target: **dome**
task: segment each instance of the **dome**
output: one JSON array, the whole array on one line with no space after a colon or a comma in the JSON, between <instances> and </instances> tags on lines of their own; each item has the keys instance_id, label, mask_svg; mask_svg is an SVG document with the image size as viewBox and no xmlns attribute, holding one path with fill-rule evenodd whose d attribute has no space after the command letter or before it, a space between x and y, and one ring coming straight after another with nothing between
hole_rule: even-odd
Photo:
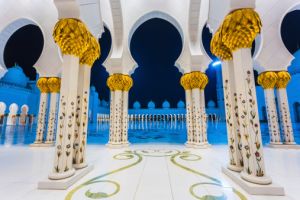
<instances>
[{"instance_id":1,"label":"dome","mask_svg":"<svg viewBox=\"0 0 300 200\"><path fill-rule=\"evenodd\" d=\"M152 101L151 100L148 104L148 109L155 109L155 103Z\"/></svg>"},{"instance_id":2,"label":"dome","mask_svg":"<svg viewBox=\"0 0 300 200\"><path fill-rule=\"evenodd\" d=\"M96 90L95 86L91 86L90 89L91 91L95 92Z\"/></svg>"},{"instance_id":3,"label":"dome","mask_svg":"<svg viewBox=\"0 0 300 200\"><path fill-rule=\"evenodd\" d=\"M106 107L108 107L108 102L107 102L104 100L101 101L101 106Z\"/></svg>"},{"instance_id":4,"label":"dome","mask_svg":"<svg viewBox=\"0 0 300 200\"><path fill-rule=\"evenodd\" d=\"M21 67L19 66L15 66L13 67L8 69L7 73L5 74L1 80L3 82L13 84L22 87L26 87L29 80L24 73Z\"/></svg>"},{"instance_id":5,"label":"dome","mask_svg":"<svg viewBox=\"0 0 300 200\"><path fill-rule=\"evenodd\" d=\"M185 108L185 103L183 101L179 101L177 104L177 108Z\"/></svg>"},{"instance_id":6,"label":"dome","mask_svg":"<svg viewBox=\"0 0 300 200\"><path fill-rule=\"evenodd\" d=\"M292 61L290 67L288 67L288 71L289 71L291 75L300 73L300 50L299 50L295 52L294 55L295 58Z\"/></svg>"},{"instance_id":7,"label":"dome","mask_svg":"<svg viewBox=\"0 0 300 200\"><path fill-rule=\"evenodd\" d=\"M133 105L133 108L136 109L140 109L141 108L141 104L137 101L135 101Z\"/></svg>"},{"instance_id":8,"label":"dome","mask_svg":"<svg viewBox=\"0 0 300 200\"><path fill-rule=\"evenodd\" d=\"M216 106L215 102L212 100L210 100L207 105L209 109L210 108L215 108Z\"/></svg>"},{"instance_id":9,"label":"dome","mask_svg":"<svg viewBox=\"0 0 300 200\"><path fill-rule=\"evenodd\" d=\"M162 105L162 108L166 109L170 108L170 103L166 100L165 100Z\"/></svg>"}]
</instances>

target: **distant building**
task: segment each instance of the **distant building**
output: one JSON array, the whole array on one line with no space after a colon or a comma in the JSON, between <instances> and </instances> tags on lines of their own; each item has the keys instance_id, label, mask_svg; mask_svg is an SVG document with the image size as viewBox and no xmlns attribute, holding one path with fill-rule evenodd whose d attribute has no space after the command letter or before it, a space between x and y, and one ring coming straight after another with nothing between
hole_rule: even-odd
<instances>
[{"instance_id":1,"label":"distant building","mask_svg":"<svg viewBox=\"0 0 300 200\"><path fill-rule=\"evenodd\" d=\"M18 105L18 114L20 114L20 109L22 105L27 105L29 109L29 114L36 115L38 111L39 99L40 92L36 86L36 81L30 81L25 75L21 67L19 66L15 66L8 69L4 76L0 80L0 102L3 102L6 106L5 114L9 113L9 106L14 103Z\"/></svg>"}]
</instances>

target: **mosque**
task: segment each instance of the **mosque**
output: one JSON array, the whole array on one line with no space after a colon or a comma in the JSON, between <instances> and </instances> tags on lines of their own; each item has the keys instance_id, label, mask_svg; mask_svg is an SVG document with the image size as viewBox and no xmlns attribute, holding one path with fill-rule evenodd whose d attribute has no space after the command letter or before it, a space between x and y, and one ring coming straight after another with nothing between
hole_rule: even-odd
<instances>
[{"instance_id":1,"label":"mosque","mask_svg":"<svg viewBox=\"0 0 300 200\"><path fill-rule=\"evenodd\" d=\"M20 0L10 1L0 0L0 177L0 198L10 200L33 200L38 199L61 200L103 199L114 200L167 200L171 199L186 200L299 200L300 168L300 94L297 89L300 82L300 29L296 27L300 19L300 0L275 1L251 0L98 0Z\"/></svg>"}]
</instances>

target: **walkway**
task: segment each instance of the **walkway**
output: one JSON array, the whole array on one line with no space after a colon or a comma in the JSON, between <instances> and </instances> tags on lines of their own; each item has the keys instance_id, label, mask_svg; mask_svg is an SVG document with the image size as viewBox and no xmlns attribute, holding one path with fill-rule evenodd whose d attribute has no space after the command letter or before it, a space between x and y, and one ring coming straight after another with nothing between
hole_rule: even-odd
<instances>
[{"instance_id":1,"label":"walkway","mask_svg":"<svg viewBox=\"0 0 300 200\"><path fill-rule=\"evenodd\" d=\"M133 145L127 150L111 150L102 145L88 145L88 156L89 162L96 166L94 170L86 176L73 187L66 191L45 191L36 189L38 181L47 176L52 164L53 148L47 149L31 149L26 146L0 147L0 193L1 199L10 200L50 200L71 199L78 200L103 198L111 200L190 200L204 198L202 199L224 199L226 195L228 200L286 200L297 199L300 195L299 187L300 173L300 167L299 163L300 157L299 151L295 150L282 150L265 148L266 165L269 173L275 182L282 184L285 188L288 197L269 197L249 196L241 189L233 184L226 176L221 173L220 167L226 164L227 154L227 147L224 145L217 145L205 150L190 150L181 145L171 145L154 144L150 145ZM211 196L219 198L209 198Z\"/></svg>"}]
</instances>

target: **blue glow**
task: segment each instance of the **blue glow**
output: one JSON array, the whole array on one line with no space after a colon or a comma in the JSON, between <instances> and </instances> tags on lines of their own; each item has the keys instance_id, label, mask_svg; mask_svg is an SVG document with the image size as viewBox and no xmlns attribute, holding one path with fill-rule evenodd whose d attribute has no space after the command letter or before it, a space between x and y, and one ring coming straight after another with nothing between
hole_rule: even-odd
<instances>
[{"instance_id":1,"label":"blue glow","mask_svg":"<svg viewBox=\"0 0 300 200\"><path fill-rule=\"evenodd\" d=\"M215 67L219 65L221 65L221 61L216 61L212 63L212 66Z\"/></svg>"}]
</instances>

